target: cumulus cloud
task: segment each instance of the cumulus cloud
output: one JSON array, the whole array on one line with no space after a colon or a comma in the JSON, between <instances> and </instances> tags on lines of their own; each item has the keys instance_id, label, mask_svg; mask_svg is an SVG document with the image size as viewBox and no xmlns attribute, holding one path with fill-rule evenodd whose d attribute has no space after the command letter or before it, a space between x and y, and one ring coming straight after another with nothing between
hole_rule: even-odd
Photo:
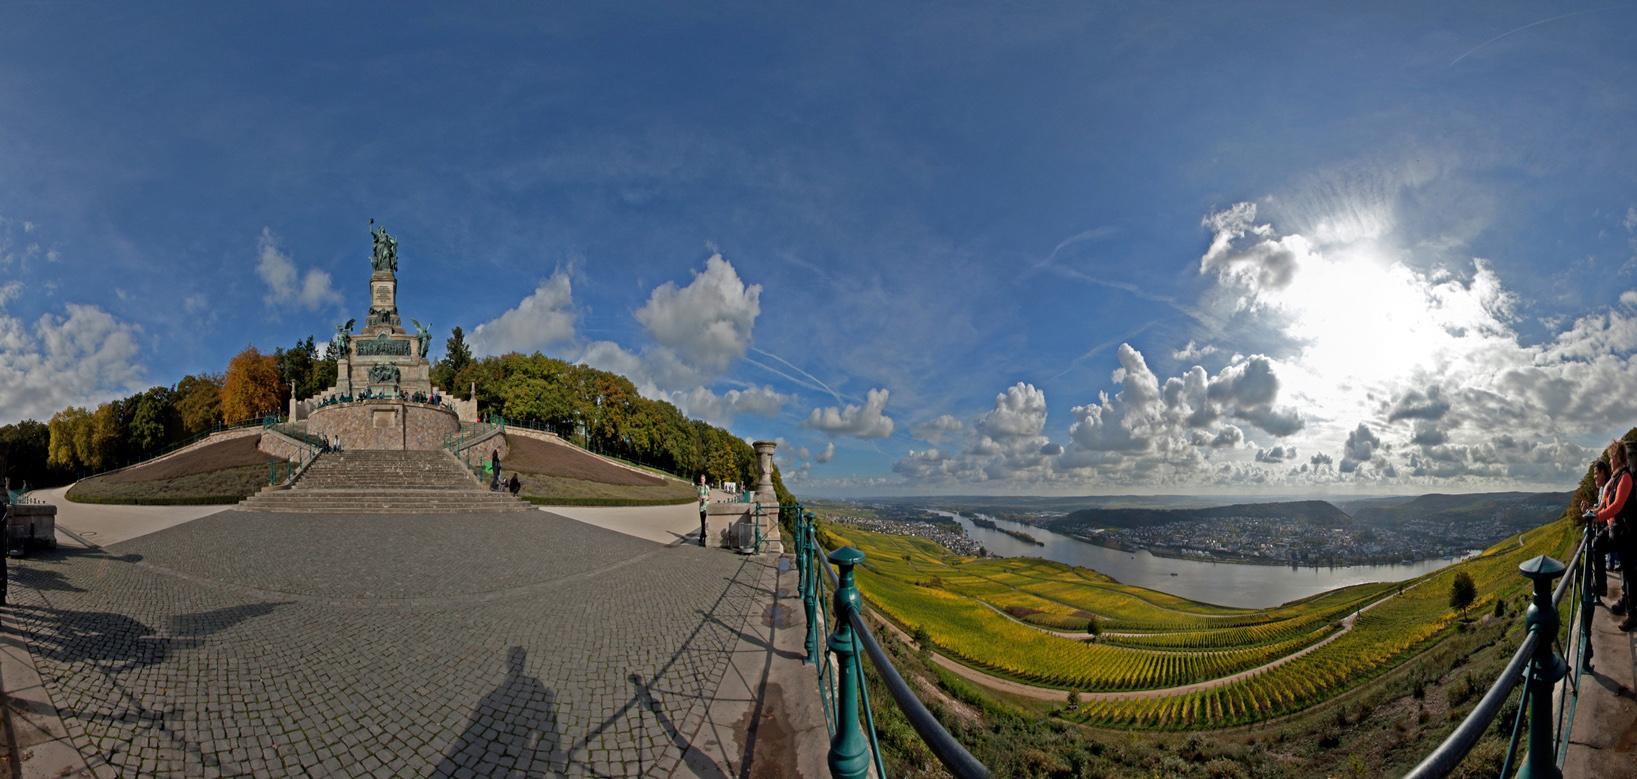
<instances>
[{"instance_id":1,"label":"cumulus cloud","mask_svg":"<svg viewBox=\"0 0 1637 779\"><path fill-rule=\"evenodd\" d=\"M731 425L739 413L771 418L778 415L784 406L796 398L792 395L780 393L767 385L743 390L735 389L719 394L706 387L699 387L683 392L662 393L664 399L668 400L688 415L724 427Z\"/></svg>"},{"instance_id":2,"label":"cumulus cloud","mask_svg":"<svg viewBox=\"0 0 1637 779\"><path fill-rule=\"evenodd\" d=\"M1376 449L1382 446L1382 442L1365 423L1360 423L1358 427L1348 435L1343 447L1343 458L1338 469L1344 473L1354 472L1360 464L1370 462L1374 456Z\"/></svg>"},{"instance_id":3,"label":"cumulus cloud","mask_svg":"<svg viewBox=\"0 0 1637 779\"><path fill-rule=\"evenodd\" d=\"M935 445L940 444L944 441L953 439L966 428L962 421L951 415L945 414L932 419L910 427L911 436Z\"/></svg>"},{"instance_id":4,"label":"cumulus cloud","mask_svg":"<svg viewBox=\"0 0 1637 779\"><path fill-rule=\"evenodd\" d=\"M495 355L513 352L530 353L574 340L577 315L573 307L572 286L569 272L559 268L548 278L542 279L535 291L514 307L494 319L475 327L470 335L473 348L478 354Z\"/></svg>"},{"instance_id":5,"label":"cumulus cloud","mask_svg":"<svg viewBox=\"0 0 1637 779\"><path fill-rule=\"evenodd\" d=\"M1186 362L1199 360L1203 357L1218 352L1218 347L1211 345L1197 345L1192 338L1184 348L1172 351L1171 355L1173 359Z\"/></svg>"},{"instance_id":6,"label":"cumulus cloud","mask_svg":"<svg viewBox=\"0 0 1637 779\"><path fill-rule=\"evenodd\" d=\"M861 406L849 404L842 408L833 407L815 408L801 426L822 431L831 435L847 435L865 439L882 438L891 435L895 428L893 420L883 414L890 393L886 388L868 390L865 404Z\"/></svg>"},{"instance_id":7,"label":"cumulus cloud","mask_svg":"<svg viewBox=\"0 0 1637 779\"><path fill-rule=\"evenodd\" d=\"M834 458L836 449L833 441L826 442L825 448L821 450L813 455L813 461L820 464L828 463Z\"/></svg>"},{"instance_id":8,"label":"cumulus cloud","mask_svg":"<svg viewBox=\"0 0 1637 779\"><path fill-rule=\"evenodd\" d=\"M96 306L69 303L65 306L66 316L45 314L30 327L0 310L0 425L28 418L45 420L68 405L91 406L133 389L143 376L143 368L137 363L139 326L122 322ZM0 298L12 298L22 288L13 282L0 289Z\"/></svg>"},{"instance_id":9,"label":"cumulus cloud","mask_svg":"<svg viewBox=\"0 0 1637 779\"><path fill-rule=\"evenodd\" d=\"M1296 447L1277 446L1267 449L1258 449L1255 456L1255 461L1265 463L1279 463L1289 460L1293 460L1298 456Z\"/></svg>"},{"instance_id":10,"label":"cumulus cloud","mask_svg":"<svg viewBox=\"0 0 1637 779\"><path fill-rule=\"evenodd\" d=\"M269 306L298 305L306 310L315 311L325 307L340 307L343 302L342 296L332 286L330 273L313 268L302 275L291 258L277 247L277 237L265 227L258 241L258 254L257 273L268 286L264 301Z\"/></svg>"},{"instance_id":11,"label":"cumulus cloud","mask_svg":"<svg viewBox=\"0 0 1637 779\"><path fill-rule=\"evenodd\" d=\"M742 357L751 344L754 322L759 314L760 285L743 283L731 264L718 253L708 258L705 270L697 274L689 285L680 288L670 281L653 290L647 303L634 314L654 342L673 352L682 366L709 375L717 374Z\"/></svg>"}]
</instances>

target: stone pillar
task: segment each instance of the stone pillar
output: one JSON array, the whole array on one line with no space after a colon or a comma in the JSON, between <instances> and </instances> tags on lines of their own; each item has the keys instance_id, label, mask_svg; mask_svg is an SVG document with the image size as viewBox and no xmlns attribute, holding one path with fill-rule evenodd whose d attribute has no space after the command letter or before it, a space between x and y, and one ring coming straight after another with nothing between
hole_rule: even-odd
<instances>
[{"instance_id":1,"label":"stone pillar","mask_svg":"<svg viewBox=\"0 0 1637 779\"><path fill-rule=\"evenodd\" d=\"M772 483L773 459L777 444L772 441L757 441L752 445L757 457L758 480L755 491L756 502L778 505L778 500Z\"/></svg>"}]
</instances>

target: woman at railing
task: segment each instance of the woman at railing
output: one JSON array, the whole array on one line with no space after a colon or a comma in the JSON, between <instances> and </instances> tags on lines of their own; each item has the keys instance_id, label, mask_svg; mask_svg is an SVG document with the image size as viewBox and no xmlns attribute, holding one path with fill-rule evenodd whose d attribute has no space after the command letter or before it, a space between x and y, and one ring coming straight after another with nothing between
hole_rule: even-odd
<instances>
[{"instance_id":1,"label":"woman at railing","mask_svg":"<svg viewBox=\"0 0 1637 779\"><path fill-rule=\"evenodd\" d=\"M1595 518L1595 512L1600 512L1607 506L1610 499L1609 480L1611 470L1608 462L1601 459L1593 461L1593 479L1598 491L1598 499L1594 507L1586 501L1582 501L1580 507L1582 514L1589 514L1593 517L1590 521L1593 537L1592 561L1593 591L1600 598L1607 596L1606 584L1607 576L1604 557L1611 547L1607 524L1598 522Z\"/></svg>"},{"instance_id":2,"label":"woman at railing","mask_svg":"<svg viewBox=\"0 0 1637 779\"><path fill-rule=\"evenodd\" d=\"M1611 497L1607 503L1596 515L1596 521L1609 527L1613 546L1623 561L1630 560L1632 555L1632 531L1637 525L1637 506L1630 500L1634 478L1628 464L1626 448L1623 442L1615 441L1607 448L1611 471L1609 492ZM1610 609L1617 614L1623 614L1627 617L1618 627L1623 631L1629 632L1637 627L1637 614L1632 613L1631 578L1629 573L1623 573L1621 600ZM1623 571L1629 571L1630 566L1623 564Z\"/></svg>"}]
</instances>

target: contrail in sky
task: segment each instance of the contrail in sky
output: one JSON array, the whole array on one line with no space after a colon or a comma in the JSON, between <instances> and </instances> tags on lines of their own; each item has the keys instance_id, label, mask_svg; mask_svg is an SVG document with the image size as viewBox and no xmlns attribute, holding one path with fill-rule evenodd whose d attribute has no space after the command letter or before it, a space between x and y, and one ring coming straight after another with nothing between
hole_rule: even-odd
<instances>
[{"instance_id":1,"label":"contrail in sky","mask_svg":"<svg viewBox=\"0 0 1637 779\"><path fill-rule=\"evenodd\" d=\"M1544 19L1525 25L1492 38L1474 47L1461 55L1451 62L1450 66L1454 65L1471 54L1488 45L1513 34L1532 27L1571 17L1621 8L1630 7L1631 4L1616 5L1574 12Z\"/></svg>"}]
</instances>

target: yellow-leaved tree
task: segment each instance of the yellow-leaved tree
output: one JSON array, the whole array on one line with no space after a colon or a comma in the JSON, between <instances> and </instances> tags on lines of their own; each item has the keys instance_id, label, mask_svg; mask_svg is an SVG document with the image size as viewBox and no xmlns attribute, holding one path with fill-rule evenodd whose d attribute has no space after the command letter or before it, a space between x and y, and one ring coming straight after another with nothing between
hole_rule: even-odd
<instances>
[{"instance_id":1,"label":"yellow-leaved tree","mask_svg":"<svg viewBox=\"0 0 1637 779\"><path fill-rule=\"evenodd\" d=\"M49 439L47 460L49 465L68 470L76 470L90 466L92 455L92 416L86 408L70 407L56 413L48 423Z\"/></svg>"},{"instance_id":2,"label":"yellow-leaved tree","mask_svg":"<svg viewBox=\"0 0 1637 779\"><path fill-rule=\"evenodd\" d=\"M280 378L273 355L262 355L255 347L250 346L232 358L221 387L221 413L224 420L233 423L281 410L289 391Z\"/></svg>"}]
</instances>

